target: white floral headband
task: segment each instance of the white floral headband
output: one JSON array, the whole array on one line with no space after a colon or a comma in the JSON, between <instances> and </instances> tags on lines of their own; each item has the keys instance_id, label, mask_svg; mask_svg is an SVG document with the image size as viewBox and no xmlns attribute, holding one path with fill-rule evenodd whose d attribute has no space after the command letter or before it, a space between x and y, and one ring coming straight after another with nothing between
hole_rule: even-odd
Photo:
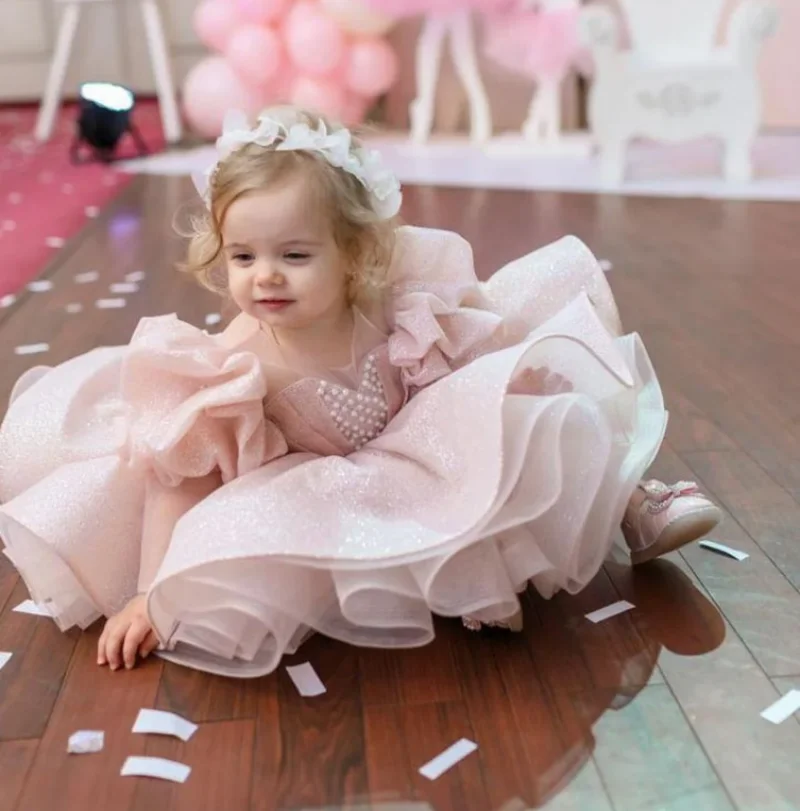
<instances>
[{"instance_id":1,"label":"white floral headband","mask_svg":"<svg viewBox=\"0 0 800 811\"><path fill-rule=\"evenodd\" d=\"M308 124L300 122L288 126L275 118L263 114L259 117L257 126L251 130L246 114L233 110L226 115L223 127L223 133L216 142L218 157L216 162L203 173L193 175L193 181L201 197L210 205L209 188L211 176L219 164L242 146L253 143L265 147L273 146L277 140L282 139L274 147L275 151L304 151L320 153L333 167L340 168L356 177L369 192L374 210L381 219L390 219L399 212L402 200L400 184L394 174L385 167L378 151L359 147L353 148L351 132L345 128L328 132L324 122L320 121L317 129L312 129Z\"/></svg>"}]
</instances>

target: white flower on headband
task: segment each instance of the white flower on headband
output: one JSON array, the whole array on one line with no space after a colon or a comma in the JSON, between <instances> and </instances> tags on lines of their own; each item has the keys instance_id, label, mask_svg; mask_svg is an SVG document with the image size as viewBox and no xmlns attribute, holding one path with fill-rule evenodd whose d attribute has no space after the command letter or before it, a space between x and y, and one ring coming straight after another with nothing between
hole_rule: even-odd
<instances>
[{"instance_id":1,"label":"white flower on headband","mask_svg":"<svg viewBox=\"0 0 800 811\"><path fill-rule=\"evenodd\" d=\"M206 172L193 178L198 191L209 205L208 190L211 176L220 162L245 145L253 143L265 147L274 146L275 151L303 151L320 153L332 166L342 169L356 177L370 193L374 211L383 219L389 219L398 213L403 199L398 179L384 166L379 152L361 147L353 149L351 132L344 127L329 133L321 120L316 130L301 122L287 126L278 120L266 115L259 116L257 127L250 129L246 114L239 112L231 112L226 115L222 134L216 143L218 159Z\"/></svg>"}]
</instances>

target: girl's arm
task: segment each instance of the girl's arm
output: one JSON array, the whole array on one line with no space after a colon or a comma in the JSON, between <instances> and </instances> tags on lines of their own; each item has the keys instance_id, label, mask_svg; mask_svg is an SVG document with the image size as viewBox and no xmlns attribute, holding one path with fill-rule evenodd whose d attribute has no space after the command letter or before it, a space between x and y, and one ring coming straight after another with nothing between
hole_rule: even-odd
<instances>
[{"instance_id":1,"label":"girl's arm","mask_svg":"<svg viewBox=\"0 0 800 811\"><path fill-rule=\"evenodd\" d=\"M219 470L202 478L186 478L176 487L164 486L154 474L150 475L147 482L142 537L138 590L140 594L149 590L168 548L176 524L183 515L218 488L222 484Z\"/></svg>"}]
</instances>

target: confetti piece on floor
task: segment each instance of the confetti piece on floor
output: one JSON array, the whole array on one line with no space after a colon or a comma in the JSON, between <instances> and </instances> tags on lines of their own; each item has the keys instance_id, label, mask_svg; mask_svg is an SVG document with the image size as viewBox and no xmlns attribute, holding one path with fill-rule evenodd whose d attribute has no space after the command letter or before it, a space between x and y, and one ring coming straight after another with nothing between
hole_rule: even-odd
<instances>
[{"instance_id":1,"label":"confetti piece on floor","mask_svg":"<svg viewBox=\"0 0 800 811\"><path fill-rule=\"evenodd\" d=\"M109 289L111 293L120 294L138 293L139 288L137 284L133 282L123 282L121 283L115 283L111 285Z\"/></svg>"},{"instance_id":2,"label":"confetti piece on floor","mask_svg":"<svg viewBox=\"0 0 800 811\"><path fill-rule=\"evenodd\" d=\"M121 776L138 776L151 777L179 783L184 783L192 772L190 767L175 761L153 757L132 756L127 758L120 772Z\"/></svg>"},{"instance_id":3,"label":"confetti piece on floor","mask_svg":"<svg viewBox=\"0 0 800 811\"><path fill-rule=\"evenodd\" d=\"M102 751L104 747L104 732L92 730L79 730L72 734L68 740L67 752L74 754L83 754L94 753Z\"/></svg>"},{"instance_id":4,"label":"confetti piece on floor","mask_svg":"<svg viewBox=\"0 0 800 811\"><path fill-rule=\"evenodd\" d=\"M16 301L16 296L13 294L6 294L0 298L0 309L11 307Z\"/></svg>"},{"instance_id":5,"label":"confetti piece on floor","mask_svg":"<svg viewBox=\"0 0 800 811\"><path fill-rule=\"evenodd\" d=\"M49 343L35 343L37 344L22 345L15 347L15 354L19 356L39 354L49 351L50 347Z\"/></svg>"},{"instance_id":6,"label":"confetti piece on floor","mask_svg":"<svg viewBox=\"0 0 800 811\"><path fill-rule=\"evenodd\" d=\"M113 309L124 308L126 305L126 300L122 298L114 298L110 299L100 299L96 301L96 307L99 309Z\"/></svg>"},{"instance_id":7,"label":"confetti piece on floor","mask_svg":"<svg viewBox=\"0 0 800 811\"><path fill-rule=\"evenodd\" d=\"M0 652L0 671L7 664L12 657L13 654L9 652Z\"/></svg>"},{"instance_id":8,"label":"confetti piece on floor","mask_svg":"<svg viewBox=\"0 0 800 811\"><path fill-rule=\"evenodd\" d=\"M287 666L286 670L302 697L314 697L325 693L327 690L310 663L305 663L295 666Z\"/></svg>"},{"instance_id":9,"label":"confetti piece on floor","mask_svg":"<svg viewBox=\"0 0 800 811\"><path fill-rule=\"evenodd\" d=\"M477 744L467 739L463 738L434 758L419 769L420 774L430 780L435 780L461 760L478 749Z\"/></svg>"},{"instance_id":10,"label":"confetti piece on floor","mask_svg":"<svg viewBox=\"0 0 800 811\"><path fill-rule=\"evenodd\" d=\"M85 208L85 213L87 217L92 218L97 218L100 212L99 208L95 206L89 206Z\"/></svg>"},{"instance_id":11,"label":"confetti piece on floor","mask_svg":"<svg viewBox=\"0 0 800 811\"><path fill-rule=\"evenodd\" d=\"M149 709L141 709L132 729L133 733L170 735L177 737L186 743L198 729L197 725L173 713Z\"/></svg>"},{"instance_id":12,"label":"confetti piece on floor","mask_svg":"<svg viewBox=\"0 0 800 811\"><path fill-rule=\"evenodd\" d=\"M771 705L761 713L761 717L774 724L779 724L786 720L800 710L800 690L795 689L790 691L780 699Z\"/></svg>"},{"instance_id":13,"label":"confetti piece on floor","mask_svg":"<svg viewBox=\"0 0 800 811\"><path fill-rule=\"evenodd\" d=\"M46 607L38 605L32 600L28 599L16 606L13 610L14 612L40 616L50 617L51 613Z\"/></svg>"},{"instance_id":14,"label":"confetti piece on floor","mask_svg":"<svg viewBox=\"0 0 800 811\"><path fill-rule=\"evenodd\" d=\"M741 562L749 558L749 554L740 551L713 541L706 540L700 542L699 545L704 548L735 559Z\"/></svg>"},{"instance_id":15,"label":"confetti piece on floor","mask_svg":"<svg viewBox=\"0 0 800 811\"><path fill-rule=\"evenodd\" d=\"M601 259L598 263L601 270L607 273L613 269L613 263L609 260L605 259Z\"/></svg>"},{"instance_id":16,"label":"confetti piece on floor","mask_svg":"<svg viewBox=\"0 0 800 811\"><path fill-rule=\"evenodd\" d=\"M145 279L146 275L143 271L135 271L125 275L125 281L133 283L137 283L141 282Z\"/></svg>"},{"instance_id":17,"label":"confetti piece on floor","mask_svg":"<svg viewBox=\"0 0 800 811\"><path fill-rule=\"evenodd\" d=\"M97 281L99 278L99 273L96 271L89 271L85 272L79 273L74 276L75 283L80 284L85 284Z\"/></svg>"},{"instance_id":18,"label":"confetti piece on floor","mask_svg":"<svg viewBox=\"0 0 800 811\"><path fill-rule=\"evenodd\" d=\"M220 323L222 319L221 315L218 313L210 313L205 316L205 326L212 326Z\"/></svg>"},{"instance_id":19,"label":"confetti piece on floor","mask_svg":"<svg viewBox=\"0 0 800 811\"><path fill-rule=\"evenodd\" d=\"M11 192L8 196L8 200L10 204L16 205L22 203L22 197L21 193L17 192Z\"/></svg>"},{"instance_id":20,"label":"confetti piece on floor","mask_svg":"<svg viewBox=\"0 0 800 811\"><path fill-rule=\"evenodd\" d=\"M53 236L46 238L45 242L47 247L54 248L60 248L64 246L66 242L64 238Z\"/></svg>"},{"instance_id":21,"label":"confetti piece on floor","mask_svg":"<svg viewBox=\"0 0 800 811\"><path fill-rule=\"evenodd\" d=\"M587 619L594 623L598 623L634 608L636 607L629 602L622 600L600 609L585 615Z\"/></svg>"},{"instance_id":22,"label":"confetti piece on floor","mask_svg":"<svg viewBox=\"0 0 800 811\"><path fill-rule=\"evenodd\" d=\"M27 286L27 289L32 292L45 292L49 291L53 289L53 282L50 280L38 280L30 282Z\"/></svg>"},{"instance_id":23,"label":"confetti piece on floor","mask_svg":"<svg viewBox=\"0 0 800 811\"><path fill-rule=\"evenodd\" d=\"M65 311L70 314L76 314L82 312L83 308L83 305L79 303L71 303L65 306Z\"/></svg>"}]
</instances>

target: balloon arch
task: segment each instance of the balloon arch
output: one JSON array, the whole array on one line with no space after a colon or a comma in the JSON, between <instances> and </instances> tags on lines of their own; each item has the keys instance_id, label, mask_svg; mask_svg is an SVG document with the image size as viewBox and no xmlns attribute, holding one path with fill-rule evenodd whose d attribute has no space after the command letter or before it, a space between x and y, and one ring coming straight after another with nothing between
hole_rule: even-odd
<instances>
[{"instance_id":1,"label":"balloon arch","mask_svg":"<svg viewBox=\"0 0 800 811\"><path fill-rule=\"evenodd\" d=\"M254 114L269 104L290 103L312 108L348 124L360 123L374 100L388 90L396 79L398 69L396 53L384 37L396 19L371 9L364 0L204 0L197 7L194 18L195 30L201 41L214 52L194 67L185 81L183 99L186 116L195 130L209 138L219 134L225 112L234 107Z\"/></svg>"}]
</instances>

